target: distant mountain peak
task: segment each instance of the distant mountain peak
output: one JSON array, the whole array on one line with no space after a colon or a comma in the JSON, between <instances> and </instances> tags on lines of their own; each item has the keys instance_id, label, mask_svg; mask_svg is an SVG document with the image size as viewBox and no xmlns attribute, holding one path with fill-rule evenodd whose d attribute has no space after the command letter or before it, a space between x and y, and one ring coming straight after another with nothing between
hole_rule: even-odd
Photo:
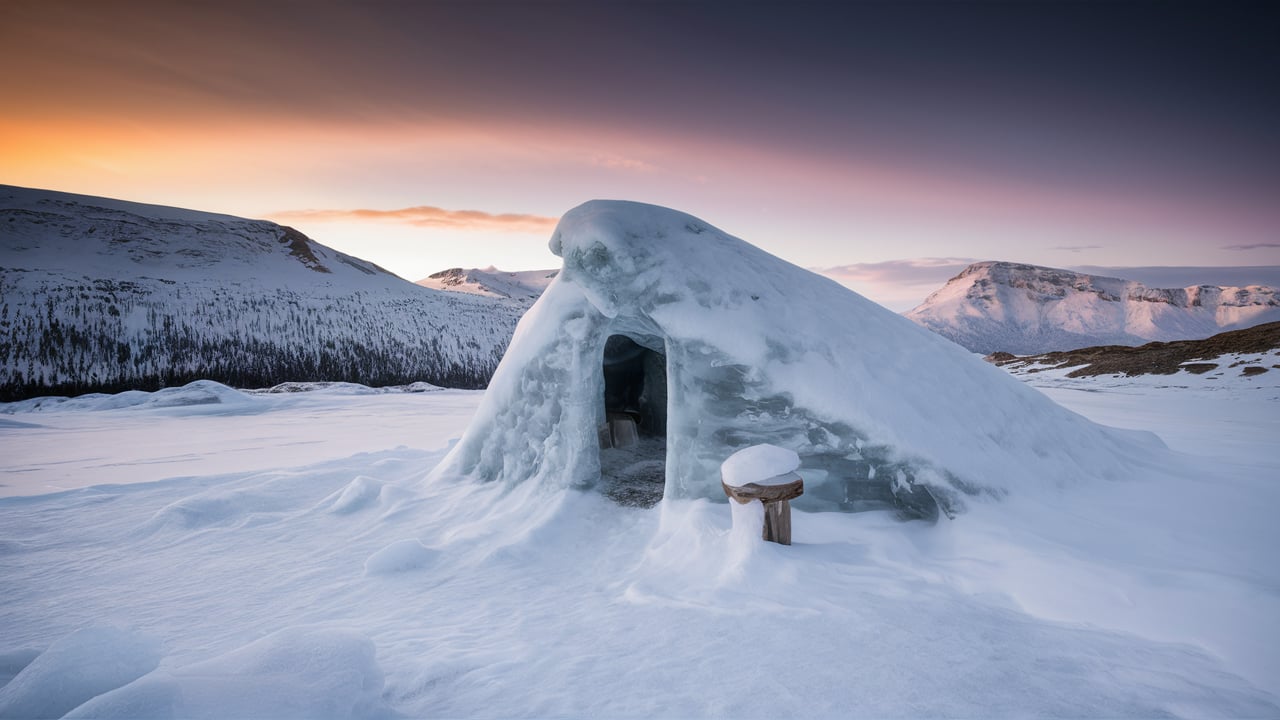
<instances>
[{"instance_id":1,"label":"distant mountain peak","mask_svg":"<svg viewBox=\"0 0 1280 720\"><path fill-rule=\"evenodd\" d=\"M491 266L481 269L476 268L466 269L457 267L433 273L415 284L433 289L513 300L523 305L532 305L558 273L558 269L506 272Z\"/></svg>"},{"instance_id":2,"label":"distant mountain peak","mask_svg":"<svg viewBox=\"0 0 1280 720\"><path fill-rule=\"evenodd\" d=\"M975 352L988 353L999 351L1030 354L1107 344L1138 345L1148 342L1202 338L1227 330L1243 328L1280 319L1280 300L1275 289L1265 286L1225 287L1204 284L1178 288L1152 288L1132 280L1004 261L985 261L971 264L905 316Z\"/></svg>"}]
</instances>

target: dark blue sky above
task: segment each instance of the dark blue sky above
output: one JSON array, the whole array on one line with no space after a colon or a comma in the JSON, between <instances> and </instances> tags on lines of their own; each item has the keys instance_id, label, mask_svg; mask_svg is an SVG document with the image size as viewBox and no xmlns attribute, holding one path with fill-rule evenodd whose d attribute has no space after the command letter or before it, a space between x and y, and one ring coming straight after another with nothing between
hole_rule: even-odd
<instances>
[{"instance_id":1,"label":"dark blue sky above","mask_svg":"<svg viewBox=\"0 0 1280 720\"><path fill-rule=\"evenodd\" d=\"M797 251L804 264L887 258L874 237L920 255L988 256L1022 236L1023 261L1055 264L1051 249L1097 249L1097 264L1149 264L1154 254L1169 251L1170 262L1231 265L1280 262L1280 134L1280 3L1150 2L410 2L266 1L252 2L72 2L11 0L0 7L0 62L13 71L0 81L7 103L0 127L4 149L79 147L75 154L15 152L18 183L59 183L89 193L111 185L147 192L146 176L167 175L158 200L194 204L201 196L230 212L427 205L554 216L588 197L624 197L678 206L767 245L804 234L822 251ZM276 204L237 208L234 190L212 180L237 174L222 158L251 158L280 197ZM202 164L200 179L185 181L177 164ZM289 152L303 177L287 185ZM787 230L783 212L811 218ZM192 146L208 155L176 158ZM868 238L842 249L840 237ZM945 239L939 232L959 227L967 231Z\"/></svg>"},{"instance_id":2,"label":"dark blue sky above","mask_svg":"<svg viewBox=\"0 0 1280 720\"><path fill-rule=\"evenodd\" d=\"M423 49L431 66L448 57L470 56L478 62L450 89L484 111L498 112L512 101L554 116L570 115L628 127L665 127L674 132L717 133L747 141L763 137L822 153L892 155L925 164L951 163L1063 182L1194 181L1203 172L1244 192L1276 191L1280 150L1280 56L1274 5L1216 3L799 3L594 3L566 12L555 3L517 3L505 6L510 14L491 12L485 3L434 6L420 22L449 29L436 36L444 45Z\"/></svg>"}]
</instances>

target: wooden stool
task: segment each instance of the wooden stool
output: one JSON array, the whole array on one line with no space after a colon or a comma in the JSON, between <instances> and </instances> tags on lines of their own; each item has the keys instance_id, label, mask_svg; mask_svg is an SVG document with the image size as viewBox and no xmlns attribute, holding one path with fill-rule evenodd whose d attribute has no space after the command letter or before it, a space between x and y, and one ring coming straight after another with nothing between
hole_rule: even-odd
<instances>
[{"instance_id":1,"label":"wooden stool","mask_svg":"<svg viewBox=\"0 0 1280 720\"><path fill-rule=\"evenodd\" d=\"M733 501L743 505L758 500L764 504L764 520L761 537L766 541L787 545L791 545L791 513L789 501L803 494L803 479L796 472L790 472L760 481L749 483L739 486L730 486L722 480L722 487L726 495Z\"/></svg>"},{"instance_id":2,"label":"wooden stool","mask_svg":"<svg viewBox=\"0 0 1280 720\"><path fill-rule=\"evenodd\" d=\"M599 449L618 448L625 448L637 444L639 440L638 428L639 420L639 415L635 413L610 411L606 413L607 418L605 423L598 429Z\"/></svg>"}]
</instances>

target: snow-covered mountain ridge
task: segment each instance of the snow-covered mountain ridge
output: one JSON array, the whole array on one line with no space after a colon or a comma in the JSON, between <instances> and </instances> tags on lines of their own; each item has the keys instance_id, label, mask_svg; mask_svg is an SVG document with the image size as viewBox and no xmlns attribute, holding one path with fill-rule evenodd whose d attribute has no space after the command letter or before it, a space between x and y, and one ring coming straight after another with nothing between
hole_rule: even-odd
<instances>
[{"instance_id":1,"label":"snow-covered mountain ridge","mask_svg":"<svg viewBox=\"0 0 1280 720\"><path fill-rule=\"evenodd\" d=\"M1151 288L1134 281L1016 263L991 261L972 264L905 316L975 352L988 353L1000 351L1024 355L1099 345L1138 345L1148 342L1204 338L1225 330L1238 329L1280 320L1280 299L1275 288L1265 286L1227 287L1204 285L1168 289Z\"/></svg>"},{"instance_id":2,"label":"snow-covered mountain ridge","mask_svg":"<svg viewBox=\"0 0 1280 720\"><path fill-rule=\"evenodd\" d=\"M507 299L511 300L525 307L532 305L558 273L558 269L506 272L491 266L483 269L453 268L435 273L416 282L417 285L433 289Z\"/></svg>"},{"instance_id":3,"label":"snow-covered mountain ridge","mask_svg":"<svg viewBox=\"0 0 1280 720\"><path fill-rule=\"evenodd\" d=\"M441 292L413 285L373 264L319 244L294 229L266 221L34 189L0 186L0 399L14 399L43 394L152 389L205 377L238 386L267 386L286 381L347 381L379 386L424 381L439 385L475 387L484 386L506 347L523 308L509 301Z\"/></svg>"}]
</instances>

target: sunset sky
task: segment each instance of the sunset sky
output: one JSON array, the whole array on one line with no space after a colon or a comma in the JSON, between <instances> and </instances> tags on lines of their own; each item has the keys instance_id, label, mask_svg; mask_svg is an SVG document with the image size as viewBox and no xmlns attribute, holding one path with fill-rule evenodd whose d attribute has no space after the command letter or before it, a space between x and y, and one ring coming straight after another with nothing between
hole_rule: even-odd
<instances>
[{"instance_id":1,"label":"sunset sky","mask_svg":"<svg viewBox=\"0 0 1280 720\"><path fill-rule=\"evenodd\" d=\"M587 199L620 197L681 209L799 265L819 269L895 309L908 308L970 260L1001 259L1061 267L1230 266L1202 282L1271 282L1280 261L1280 16L1274 3L1065 3L444 2L25 0L0 1L0 182L274 219L413 280L450 266L493 266L513 270L558 266L545 244L558 215Z\"/></svg>"}]
</instances>

